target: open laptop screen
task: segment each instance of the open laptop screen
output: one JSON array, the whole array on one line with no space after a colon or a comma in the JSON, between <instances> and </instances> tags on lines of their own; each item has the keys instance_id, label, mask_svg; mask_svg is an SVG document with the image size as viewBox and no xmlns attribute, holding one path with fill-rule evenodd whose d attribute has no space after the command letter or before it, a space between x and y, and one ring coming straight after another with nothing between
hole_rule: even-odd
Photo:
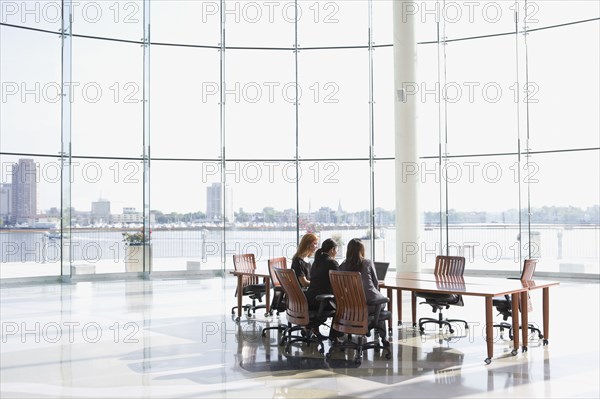
<instances>
[{"instance_id":1,"label":"open laptop screen","mask_svg":"<svg viewBox=\"0 0 600 399\"><path fill-rule=\"evenodd\" d=\"M389 262L374 262L375 269L378 280L381 281L385 280L386 275L389 267Z\"/></svg>"}]
</instances>

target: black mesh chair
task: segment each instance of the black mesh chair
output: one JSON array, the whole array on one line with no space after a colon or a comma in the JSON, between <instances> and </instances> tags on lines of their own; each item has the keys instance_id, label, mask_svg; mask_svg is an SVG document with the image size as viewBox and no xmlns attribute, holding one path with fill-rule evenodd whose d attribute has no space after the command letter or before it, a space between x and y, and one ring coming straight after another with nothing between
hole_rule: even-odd
<instances>
[{"instance_id":1,"label":"black mesh chair","mask_svg":"<svg viewBox=\"0 0 600 399\"><path fill-rule=\"evenodd\" d=\"M417 292L416 297L425 299L425 302L420 302L430 305L434 313L438 312L438 318L419 318L419 329L422 334L424 331L424 325L430 323L437 324L441 330L444 325L449 327L449 333L454 333L451 323L455 322L464 323L466 331L468 324L465 320L455 319L443 319L442 309L447 309L451 306L464 306L463 300L461 295L453 294L442 294L421 292ZM436 263L434 271L434 275L442 279L456 277L462 277L464 273L465 263L465 258L456 256L436 256Z\"/></svg>"},{"instance_id":2,"label":"black mesh chair","mask_svg":"<svg viewBox=\"0 0 600 399\"><path fill-rule=\"evenodd\" d=\"M500 329L500 336L502 337L504 329L509 329L509 338L513 340L513 329L512 324L506 322L507 320L512 317L512 302L510 294L503 297L493 298L492 304L503 318L503 322L493 325ZM537 264L537 260L531 259L525 259L523 268L520 279L521 281L526 282L532 280L535 269ZM532 332L537 334L539 339L543 339L544 337L541 331L532 324L528 324L528 329ZM533 309L528 295L528 302L526 305L529 313ZM525 306L525 304L519 303L519 307Z\"/></svg>"}]
</instances>

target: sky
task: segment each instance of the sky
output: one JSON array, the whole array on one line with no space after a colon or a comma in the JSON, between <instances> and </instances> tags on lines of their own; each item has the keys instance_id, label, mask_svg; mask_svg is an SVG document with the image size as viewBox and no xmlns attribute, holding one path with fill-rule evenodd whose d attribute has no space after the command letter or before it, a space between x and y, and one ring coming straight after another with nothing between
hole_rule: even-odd
<instances>
[{"instance_id":1,"label":"sky","mask_svg":"<svg viewBox=\"0 0 600 399\"><path fill-rule=\"evenodd\" d=\"M407 86L417 102L417 131L421 156L437 155L439 127L448 128L448 155L516 152L518 133L524 144L528 121L532 151L600 147L598 110L600 106L598 21L519 35L513 35L449 43L445 47L418 45L418 79ZM300 189L300 212L325 206L359 212L369 207L369 101L369 55L366 49L323 50L313 49L298 52ZM214 48L173 47L156 44L151 47L150 107L151 155L151 194L153 210L185 212L206 211L206 187L220 178L218 159L220 155L220 52ZM234 210L258 211L267 205L278 209L295 208L295 118L295 59L293 51L226 49L225 54L225 145L228 161L225 175L233 190ZM139 45L74 37L72 63L72 155L126 158L142 155L143 109L143 48ZM0 151L54 155L60 153L60 119L61 45L58 36L0 26L0 77L2 85L0 108ZM533 204L587 207L598 203L598 151L537 155L519 171L516 157L455 158L443 171L449 182L450 208L499 211L518 207L518 181L529 184ZM101 197L112 200L114 212L131 205L141 210L142 164L132 159L80 159L73 166L73 206L88 211L93 201ZM431 2L415 2L416 8L403 10L417 17L417 41L435 40L436 18L441 21L448 39L514 30L512 2L455 2L443 10ZM365 1L337 1L333 2L300 2L298 31L300 47L367 45L368 15ZM229 2L226 17L226 46L291 47L295 41L291 2ZM218 2L151 2L152 43L220 45ZM138 41L143 35L141 1L78 2L74 12L73 33ZM394 157L394 119L393 49L389 47L373 51L373 77L375 157ZM390 159L376 162L375 206L394 209L394 181L416 173L422 183L419 202L424 210L437 210L439 198L435 164L427 159L417 165L401 165L398 176ZM598 1L528 2L526 22L530 29L600 16ZM30 2L26 13L22 2L2 2L0 22L56 31L61 27L54 13L57 1ZM60 187L56 180L57 159L37 157L40 169L39 208L59 207ZM373 7L373 43L392 44L391 2L375 1ZM1 155L1 182L7 182L11 166L20 156ZM445 76L437 87L439 55L445 50ZM525 45L527 49L530 101L525 103ZM437 88L449 99L444 117L443 101L435 93ZM167 161L163 159L209 159L205 162ZM359 158L364 160L326 161L330 158ZM524 12L523 1L516 5Z\"/></svg>"}]
</instances>

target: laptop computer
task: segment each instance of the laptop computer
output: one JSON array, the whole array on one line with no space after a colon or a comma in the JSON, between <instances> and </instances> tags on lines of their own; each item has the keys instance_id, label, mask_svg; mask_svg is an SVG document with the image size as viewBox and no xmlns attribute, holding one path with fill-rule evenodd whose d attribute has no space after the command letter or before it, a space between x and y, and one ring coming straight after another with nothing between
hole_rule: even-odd
<instances>
[{"instance_id":1,"label":"laptop computer","mask_svg":"<svg viewBox=\"0 0 600 399\"><path fill-rule=\"evenodd\" d=\"M389 267L390 262L374 262L375 269L378 281L384 281Z\"/></svg>"}]
</instances>

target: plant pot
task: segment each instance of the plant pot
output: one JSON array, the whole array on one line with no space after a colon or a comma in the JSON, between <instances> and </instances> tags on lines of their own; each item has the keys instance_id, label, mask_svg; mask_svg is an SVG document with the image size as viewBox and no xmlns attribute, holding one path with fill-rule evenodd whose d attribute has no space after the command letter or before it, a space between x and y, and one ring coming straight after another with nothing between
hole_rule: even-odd
<instances>
[{"instance_id":1,"label":"plant pot","mask_svg":"<svg viewBox=\"0 0 600 399\"><path fill-rule=\"evenodd\" d=\"M148 272L152 271L152 253L151 246L146 244L147 245L139 244L140 245L132 244L128 244L125 249L125 266L126 272L142 272L146 271ZM144 265L144 260L146 261L146 265Z\"/></svg>"}]
</instances>

